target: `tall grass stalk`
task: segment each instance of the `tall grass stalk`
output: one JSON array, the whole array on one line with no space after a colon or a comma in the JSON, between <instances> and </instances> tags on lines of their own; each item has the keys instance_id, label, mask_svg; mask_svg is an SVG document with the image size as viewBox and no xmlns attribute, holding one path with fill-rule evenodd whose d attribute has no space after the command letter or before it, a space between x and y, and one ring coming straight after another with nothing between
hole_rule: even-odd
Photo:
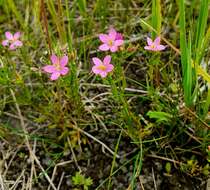
<instances>
[{"instance_id":1,"label":"tall grass stalk","mask_svg":"<svg viewBox=\"0 0 210 190\"><path fill-rule=\"evenodd\" d=\"M108 190L112 187L111 184L112 177L111 179L111 177L113 174L114 169L116 161L116 157L119 146L119 145L121 138L122 134L122 130L121 130L117 143L115 147L115 153L113 158L112 165L109 178L108 186Z\"/></svg>"},{"instance_id":2,"label":"tall grass stalk","mask_svg":"<svg viewBox=\"0 0 210 190\"><path fill-rule=\"evenodd\" d=\"M207 117L205 116L208 115L210 104L210 83L208 86L208 92L205 104L204 103L203 117L203 118Z\"/></svg>"},{"instance_id":3,"label":"tall grass stalk","mask_svg":"<svg viewBox=\"0 0 210 190\"><path fill-rule=\"evenodd\" d=\"M66 16L68 21L67 28L67 35L68 33L67 37L68 45L70 51L74 50L73 49L73 43L72 34L72 30L71 21L73 20L71 16L72 16L70 13L69 3L68 0L65 0L65 6Z\"/></svg>"},{"instance_id":4,"label":"tall grass stalk","mask_svg":"<svg viewBox=\"0 0 210 190\"><path fill-rule=\"evenodd\" d=\"M200 5L199 16L197 20L196 30L195 39L195 43L194 41L195 46L194 48L196 53L195 54L195 60L196 64L200 64L202 57L203 59L205 48L206 50L206 46L204 46L204 41L207 40L205 37L206 28L208 20L208 7L209 1L207 0L201 0Z\"/></svg>"},{"instance_id":5,"label":"tall grass stalk","mask_svg":"<svg viewBox=\"0 0 210 190\"><path fill-rule=\"evenodd\" d=\"M122 169L127 165L129 164L139 156L137 155L134 156L130 159L124 163L123 164L122 166L121 166L113 172L111 177L112 177L118 172ZM102 184L101 182L100 185L94 190L100 190L103 185L104 184L109 180L110 176L107 178L103 181L102 180Z\"/></svg>"},{"instance_id":6,"label":"tall grass stalk","mask_svg":"<svg viewBox=\"0 0 210 190\"><path fill-rule=\"evenodd\" d=\"M185 0L180 0L179 3L180 19L179 17L180 35L180 42L181 56L182 74L182 79L184 94L184 100L187 106L191 106L193 102L192 90L193 90L192 84L193 82L192 73L193 75L192 68L191 49L191 37L189 33L189 39L188 37L189 45L187 42L186 26L185 13Z\"/></svg>"},{"instance_id":7,"label":"tall grass stalk","mask_svg":"<svg viewBox=\"0 0 210 190\"><path fill-rule=\"evenodd\" d=\"M162 20L161 9L161 0L152 0L152 27L158 32L152 31L152 35L153 41L156 36L161 34L161 24Z\"/></svg>"},{"instance_id":8,"label":"tall grass stalk","mask_svg":"<svg viewBox=\"0 0 210 190\"><path fill-rule=\"evenodd\" d=\"M17 20L21 26L24 30L26 29L26 25L25 24L24 19L21 13L16 6L15 2L12 0L7 0L7 2L5 2L8 6L10 10L15 16Z\"/></svg>"},{"instance_id":9,"label":"tall grass stalk","mask_svg":"<svg viewBox=\"0 0 210 190\"><path fill-rule=\"evenodd\" d=\"M77 0L77 2L79 9L81 15L85 18L86 18L87 12L87 4L86 0Z\"/></svg>"},{"instance_id":10,"label":"tall grass stalk","mask_svg":"<svg viewBox=\"0 0 210 190\"><path fill-rule=\"evenodd\" d=\"M134 166L134 170L133 175L131 181L131 185L129 187L131 186L131 190L135 190L136 189L135 185L136 179L140 174L142 168L143 160L143 149L142 142L141 138L139 139L140 145L140 150L137 156L136 161Z\"/></svg>"},{"instance_id":11,"label":"tall grass stalk","mask_svg":"<svg viewBox=\"0 0 210 190\"><path fill-rule=\"evenodd\" d=\"M200 3L200 8L199 15L197 20L196 31L194 42L194 51L196 52L194 58L196 66L195 64L195 66L198 72L199 75L201 70L202 71L199 66L200 65L203 60L205 64L204 55L205 57L205 51L209 44L210 40L210 26L206 32L206 28L208 23L208 18L209 12L208 8L209 2L208 0L202 0ZM209 87L210 81L209 81L207 81L208 85L208 91L206 99L205 104L203 104L203 113L201 113L202 117L205 118L208 113L208 111L210 104L210 91ZM210 79L210 78L209 75L206 76ZM206 73L202 73L203 75Z\"/></svg>"},{"instance_id":12,"label":"tall grass stalk","mask_svg":"<svg viewBox=\"0 0 210 190\"><path fill-rule=\"evenodd\" d=\"M202 75L209 83L209 75L199 66L201 62L204 57L205 51L207 47L209 41L210 35L210 29L208 29L206 33L206 28L208 20L208 4L209 4L208 0L202 0L200 4L199 15L197 20L196 21L196 32L193 39L191 39L191 35L189 31L188 42L187 39L186 23L185 14L185 0L180 0L179 3L180 18L179 22L180 30L180 46L181 52L182 74L183 82L184 96L184 100L186 104L188 107L192 106L195 100L196 100L198 89L198 83L197 76L198 74ZM194 52L192 55L192 51Z\"/></svg>"},{"instance_id":13,"label":"tall grass stalk","mask_svg":"<svg viewBox=\"0 0 210 190\"><path fill-rule=\"evenodd\" d=\"M49 49L50 54L52 54L52 46L51 39L49 33L48 26L48 22L46 12L44 0L41 0L40 12L41 12L43 23L43 27L46 35L46 39Z\"/></svg>"},{"instance_id":14,"label":"tall grass stalk","mask_svg":"<svg viewBox=\"0 0 210 190\"><path fill-rule=\"evenodd\" d=\"M114 98L116 102L120 108L121 112L120 110L119 116L122 120L123 126L127 131L131 139L136 140L139 135L138 130L140 129L141 125L138 119L130 109L129 105L125 97L124 91L125 90L116 85L118 81L110 76L108 79L111 86L112 93ZM123 74L122 72L122 74L121 77Z\"/></svg>"},{"instance_id":15,"label":"tall grass stalk","mask_svg":"<svg viewBox=\"0 0 210 190\"><path fill-rule=\"evenodd\" d=\"M67 43L66 42L66 31L65 31L63 18L61 2L60 0L57 0L58 4L57 11L54 5L54 2L51 0L47 0L47 6L50 13L51 14L53 23L54 23L57 28L58 34L59 34L60 42L63 44Z\"/></svg>"},{"instance_id":16,"label":"tall grass stalk","mask_svg":"<svg viewBox=\"0 0 210 190\"><path fill-rule=\"evenodd\" d=\"M161 7L161 0L152 0L152 26L155 30L156 31L152 31L152 36L153 40L158 36L160 36L161 32L161 24L162 20ZM150 66L149 73L151 85L153 86L153 80L155 80L156 85L159 86L160 82L160 76L159 67L160 59L160 55L157 53L152 57Z\"/></svg>"}]
</instances>

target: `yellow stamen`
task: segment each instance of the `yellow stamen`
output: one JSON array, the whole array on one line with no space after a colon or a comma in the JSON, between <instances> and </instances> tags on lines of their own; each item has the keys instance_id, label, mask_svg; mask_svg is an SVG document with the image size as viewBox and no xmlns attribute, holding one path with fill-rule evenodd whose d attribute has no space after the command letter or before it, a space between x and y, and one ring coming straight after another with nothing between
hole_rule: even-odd
<instances>
[{"instance_id":1,"label":"yellow stamen","mask_svg":"<svg viewBox=\"0 0 210 190\"><path fill-rule=\"evenodd\" d=\"M108 43L109 46L112 46L113 45L113 41L111 40L109 40Z\"/></svg>"},{"instance_id":2,"label":"yellow stamen","mask_svg":"<svg viewBox=\"0 0 210 190\"><path fill-rule=\"evenodd\" d=\"M106 66L105 66L101 64L101 66L100 64L97 68L103 71L107 70L106 69Z\"/></svg>"},{"instance_id":3,"label":"yellow stamen","mask_svg":"<svg viewBox=\"0 0 210 190\"><path fill-rule=\"evenodd\" d=\"M58 71L62 70L61 69L60 63L56 63L55 66L56 70Z\"/></svg>"},{"instance_id":4,"label":"yellow stamen","mask_svg":"<svg viewBox=\"0 0 210 190\"><path fill-rule=\"evenodd\" d=\"M153 45L152 43L151 48L155 49L155 47L156 47L154 43Z\"/></svg>"}]
</instances>

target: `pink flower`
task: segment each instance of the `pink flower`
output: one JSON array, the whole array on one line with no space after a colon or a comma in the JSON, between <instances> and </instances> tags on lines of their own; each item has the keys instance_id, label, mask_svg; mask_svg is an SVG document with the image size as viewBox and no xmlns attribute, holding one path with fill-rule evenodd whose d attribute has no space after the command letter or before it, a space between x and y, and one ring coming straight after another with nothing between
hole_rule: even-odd
<instances>
[{"instance_id":1,"label":"pink flower","mask_svg":"<svg viewBox=\"0 0 210 190\"><path fill-rule=\"evenodd\" d=\"M104 43L103 44L99 46L99 50L103 51L107 51L110 50L112 52L116 52L118 50L119 46L123 45L124 41L122 36L121 34L116 32L116 30L112 28L111 30L110 28L108 35L106 34L100 34L99 37L100 41Z\"/></svg>"},{"instance_id":2,"label":"pink flower","mask_svg":"<svg viewBox=\"0 0 210 190\"><path fill-rule=\"evenodd\" d=\"M6 40L3 40L2 43L3 46L9 46L10 51L11 50L15 50L17 47L21 47L23 44L19 39L21 35L20 32L16 32L14 35L8 31L6 32L5 33Z\"/></svg>"},{"instance_id":3,"label":"pink flower","mask_svg":"<svg viewBox=\"0 0 210 190\"><path fill-rule=\"evenodd\" d=\"M167 47L163 45L160 45L160 37L157 37L153 42L148 36L147 39L147 44L149 45L144 47L145 50L156 51L161 51L165 49Z\"/></svg>"},{"instance_id":4,"label":"pink flower","mask_svg":"<svg viewBox=\"0 0 210 190\"><path fill-rule=\"evenodd\" d=\"M48 73L51 73L51 75L50 79L53 80L57 80L60 76L61 75L66 75L68 73L69 69L67 66L66 68L66 66L68 62L68 56L64 56L60 58L53 54L50 59L51 59L52 65L47 65L43 67L43 70Z\"/></svg>"},{"instance_id":5,"label":"pink flower","mask_svg":"<svg viewBox=\"0 0 210 190\"><path fill-rule=\"evenodd\" d=\"M93 73L100 75L103 78L105 78L109 72L111 72L114 68L114 67L111 63L110 65L111 60L111 56L110 55L106 55L103 61L103 63L99 58L95 57L92 59L95 65L92 68Z\"/></svg>"},{"instance_id":6,"label":"pink flower","mask_svg":"<svg viewBox=\"0 0 210 190\"><path fill-rule=\"evenodd\" d=\"M123 35L121 33L117 32L115 39L116 40L123 40Z\"/></svg>"}]
</instances>

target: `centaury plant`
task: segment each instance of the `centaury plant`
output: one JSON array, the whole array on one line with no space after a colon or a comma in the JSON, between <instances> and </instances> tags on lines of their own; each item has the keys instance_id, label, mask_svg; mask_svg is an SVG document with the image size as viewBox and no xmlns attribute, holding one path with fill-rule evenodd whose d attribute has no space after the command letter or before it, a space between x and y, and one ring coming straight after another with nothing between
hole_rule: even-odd
<instances>
[{"instance_id":1,"label":"centaury plant","mask_svg":"<svg viewBox=\"0 0 210 190\"><path fill-rule=\"evenodd\" d=\"M155 179L159 176L164 176L161 184L169 180L168 176L172 177L178 168L189 176L198 175L203 179L210 173L209 161L210 157L209 131L210 77L208 73L210 32L209 21L209 0L192 0L192 2L184 0L170 1L152 0L98 0L94 1L80 0L0 0L0 140L0 165L4 175L0 175L0 189L38 188L45 189L127 189L144 189L145 185L143 172L153 179L154 189L162 189L162 186L156 187ZM161 174L164 164L166 173ZM1 165L1 159L5 164Z\"/></svg>"}]
</instances>

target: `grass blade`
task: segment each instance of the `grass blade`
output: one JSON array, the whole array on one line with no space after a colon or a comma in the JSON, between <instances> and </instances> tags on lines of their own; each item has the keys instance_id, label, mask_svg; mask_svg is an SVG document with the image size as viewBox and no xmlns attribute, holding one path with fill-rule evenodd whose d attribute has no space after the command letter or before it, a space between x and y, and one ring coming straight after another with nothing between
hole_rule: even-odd
<instances>
[{"instance_id":1,"label":"grass blade","mask_svg":"<svg viewBox=\"0 0 210 190\"><path fill-rule=\"evenodd\" d=\"M184 6L185 1L184 0L180 0L179 5L180 17L179 21L180 31L180 43L181 55L182 73L184 93L184 100L187 106L191 106L192 104L192 72L191 53L191 36L189 33L189 45L187 42L185 16L185 4Z\"/></svg>"},{"instance_id":2,"label":"grass blade","mask_svg":"<svg viewBox=\"0 0 210 190\"><path fill-rule=\"evenodd\" d=\"M202 57L201 53L203 48L206 48L202 46L205 38L205 32L208 20L208 0L202 0L201 2L199 16L197 22L196 30L195 41L195 49L197 53L195 54L196 56L196 63L200 64L201 58Z\"/></svg>"},{"instance_id":3,"label":"grass blade","mask_svg":"<svg viewBox=\"0 0 210 190\"><path fill-rule=\"evenodd\" d=\"M153 40L156 36L156 35L160 35L161 33L161 23L162 19L161 12L161 4L160 0L153 0L152 3L152 26L157 32L157 33L153 31L152 34L152 36Z\"/></svg>"}]
</instances>

